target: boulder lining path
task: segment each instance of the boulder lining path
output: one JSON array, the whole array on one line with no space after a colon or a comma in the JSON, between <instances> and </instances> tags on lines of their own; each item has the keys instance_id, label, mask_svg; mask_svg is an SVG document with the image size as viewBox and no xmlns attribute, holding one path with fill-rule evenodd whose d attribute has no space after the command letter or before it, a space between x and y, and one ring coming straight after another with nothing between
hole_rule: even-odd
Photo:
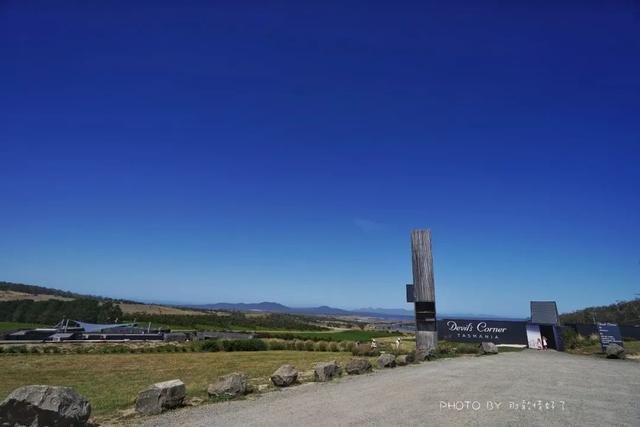
<instances>
[{"instance_id":1,"label":"boulder lining path","mask_svg":"<svg viewBox=\"0 0 640 427\"><path fill-rule=\"evenodd\" d=\"M454 358L383 370L359 376L346 376L328 383L312 383L263 394L244 400L204 405L199 407L181 409L139 421L145 426L173 426L178 425L201 426L268 426L297 425L301 426L414 425L502 425L563 426L640 425L640 363L633 361L612 360L547 351L524 350L491 356Z\"/></svg>"}]
</instances>

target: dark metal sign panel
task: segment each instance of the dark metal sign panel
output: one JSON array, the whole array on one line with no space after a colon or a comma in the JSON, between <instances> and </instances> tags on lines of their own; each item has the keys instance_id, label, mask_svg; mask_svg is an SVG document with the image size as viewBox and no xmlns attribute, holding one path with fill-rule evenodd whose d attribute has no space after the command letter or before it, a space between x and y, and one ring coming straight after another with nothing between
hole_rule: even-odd
<instances>
[{"instance_id":1,"label":"dark metal sign panel","mask_svg":"<svg viewBox=\"0 0 640 427\"><path fill-rule=\"evenodd\" d=\"M438 321L438 339L454 342L464 342L477 343L490 341L499 344L518 344L527 345L526 322L514 321L479 320L459 319L443 319Z\"/></svg>"},{"instance_id":2,"label":"dark metal sign panel","mask_svg":"<svg viewBox=\"0 0 640 427\"><path fill-rule=\"evenodd\" d=\"M412 303L415 302L414 287L414 285L412 284L407 284L406 287L406 299L408 303Z\"/></svg>"},{"instance_id":3,"label":"dark metal sign panel","mask_svg":"<svg viewBox=\"0 0 640 427\"><path fill-rule=\"evenodd\" d=\"M617 324L611 323L599 323L597 324L602 350L604 351L609 344L614 343L623 346L623 342L621 333Z\"/></svg>"}]
</instances>

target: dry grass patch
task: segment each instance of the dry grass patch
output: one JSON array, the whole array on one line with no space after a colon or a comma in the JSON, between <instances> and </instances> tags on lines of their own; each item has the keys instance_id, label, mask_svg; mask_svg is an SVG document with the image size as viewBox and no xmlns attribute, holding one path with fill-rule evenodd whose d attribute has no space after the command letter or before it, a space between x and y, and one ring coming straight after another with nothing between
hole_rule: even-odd
<instances>
[{"instance_id":1,"label":"dry grass patch","mask_svg":"<svg viewBox=\"0 0 640 427\"><path fill-rule=\"evenodd\" d=\"M128 314L140 313L160 315L205 315L210 313L203 311L199 311L151 304L141 304L121 303L118 304L125 315Z\"/></svg>"},{"instance_id":2,"label":"dry grass patch","mask_svg":"<svg viewBox=\"0 0 640 427\"><path fill-rule=\"evenodd\" d=\"M73 298L64 297L60 296L44 294L31 294L27 293L8 290L0 290L0 301L28 300L39 301L44 301L54 299L56 300L69 301L73 300Z\"/></svg>"},{"instance_id":3,"label":"dry grass patch","mask_svg":"<svg viewBox=\"0 0 640 427\"><path fill-rule=\"evenodd\" d=\"M134 354L28 355L0 355L3 377L0 383L0 400L4 399L11 391L20 386L30 384L43 384L71 386L91 401L94 415L99 417L112 416L119 410L132 406L139 391L153 383L179 378L185 382L189 396L207 399L206 386L221 375L240 370L247 374L254 385L269 383L269 377L281 364L291 363L301 371L310 370L316 362L334 360L344 363L352 357L349 353L278 351L227 353L180 353Z\"/></svg>"},{"instance_id":4,"label":"dry grass patch","mask_svg":"<svg viewBox=\"0 0 640 427\"><path fill-rule=\"evenodd\" d=\"M603 357L605 356L603 352L599 343L586 346L581 346L574 349L567 349L566 351L573 354L590 355L594 355L598 356ZM628 358L635 360L638 360L640 355L640 341L624 341L623 345Z\"/></svg>"}]
</instances>

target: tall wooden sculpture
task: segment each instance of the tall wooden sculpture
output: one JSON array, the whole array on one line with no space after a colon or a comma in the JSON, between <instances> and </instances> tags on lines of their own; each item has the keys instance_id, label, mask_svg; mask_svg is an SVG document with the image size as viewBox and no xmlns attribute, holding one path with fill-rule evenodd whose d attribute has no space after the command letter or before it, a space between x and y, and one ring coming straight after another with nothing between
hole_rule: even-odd
<instances>
[{"instance_id":1,"label":"tall wooden sculpture","mask_svg":"<svg viewBox=\"0 0 640 427\"><path fill-rule=\"evenodd\" d=\"M435 351L437 344L437 339L435 298L433 264L431 240L431 232L428 228L427 230L413 230L411 233L412 253L413 283L416 323L416 348L417 352L428 353Z\"/></svg>"}]
</instances>

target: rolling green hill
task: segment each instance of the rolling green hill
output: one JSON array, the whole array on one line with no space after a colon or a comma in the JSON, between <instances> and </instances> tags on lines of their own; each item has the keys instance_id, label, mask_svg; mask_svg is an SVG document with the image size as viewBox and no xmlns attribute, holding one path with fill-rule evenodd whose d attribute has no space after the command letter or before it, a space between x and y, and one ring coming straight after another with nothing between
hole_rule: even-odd
<instances>
[{"instance_id":1,"label":"rolling green hill","mask_svg":"<svg viewBox=\"0 0 640 427\"><path fill-rule=\"evenodd\" d=\"M0 281L0 292L7 294L11 293L18 294L26 294L41 297L39 298L31 298L35 300L42 299L43 296L56 297L61 300L67 300L80 298L89 299L93 299L101 301L116 301L126 303L137 303L134 301L120 299L116 300L109 298L98 296L82 294L34 285L30 285L3 281ZM52 300L56 298L48 298Z\"/></svg>"},{"instance_id":2,"label":"rolling green hill","mask_svg":"<svg viewBox=\"0 0 640 427\"><path fill-rule=\"evenodd\" d=\"M560 315L560 318L563 323L593 323L594 318L600 322L609 322L627 325L640 325L640 297L630 301L622 301L606 306L591 307Z\"/></svg>"},{"instance_id":3,"label":"rolling green hill","mask_svg":"<svg viewBox=\"0 0 640 427\"><path fill-rule=\"evenodd\" d=\"M38 286L4 282L0 282L0 322L13 322L17 324L30 324L53 325L65 318L93 323L109 323L119 321L137 321L144 324L150 322L155 325L181 329L222 330L282 330L313 331L326 330L327 328L318 324L318 319L310 316L280 313L265 313L258 315L233 311L215 313L208 310L195 308L187 309L146 304L125 300L116 300L102 297L85 295Z\"/></svg>"}]
</instances>

